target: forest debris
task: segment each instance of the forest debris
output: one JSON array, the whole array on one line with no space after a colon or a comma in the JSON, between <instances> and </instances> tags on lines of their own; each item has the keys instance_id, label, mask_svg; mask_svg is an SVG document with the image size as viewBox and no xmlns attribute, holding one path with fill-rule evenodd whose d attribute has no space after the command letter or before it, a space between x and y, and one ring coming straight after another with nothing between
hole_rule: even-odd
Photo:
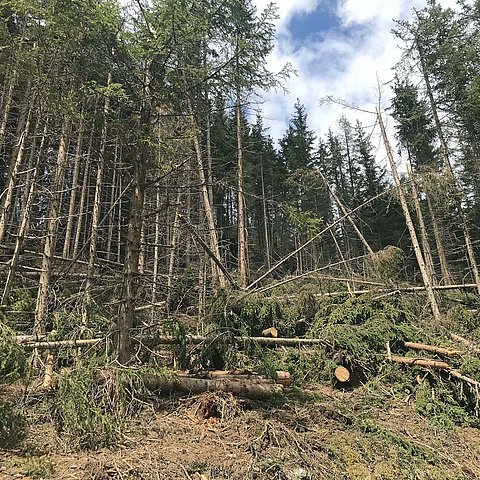
<instances>
[{"instance_id":1,"label":"forest debris","mask_svg":"<svg viewBox=\"0 0 480 480\"><path fill-rule=\"evenodd\" d=\"M174 392L186 394L198 394L208 392L224 392L251 399L263 399L282 394L283 392L283 385L270 383L266 380L263 382L253 382L249 380L224 378L210 379L206 379L194 378L190 376L178 376L173 379L155 375L146 375L144 378L145 386L150 390L158 390L168 393Z\"/></svg>"},{"instance_id":2,"label":"forest debris","mask_svg":"<svg viewBox=\"0 0 480 480\"><path fill-rule=\"evenodd\" d=\"M54 357L52 353L48 354L47 359L45 365L45 374L42 386L43 388L48 390L52 387L54 370L53 372L54 361Z\"/></svg>"},{"instance_id":3,"label":"forest debris","mask_svg":"<svg viewBox=\"0 0 480 480\"><path fill-rule=\"evenodd\" d=\"M412 365L416 365L424 367L428 367L436 369L444 370L452 376L469 384L477 388L480 387L480 382L464 375L460 372L454 369L448 364L444 362L424 358L406 357L387 355L387 359L392 362L397 363Z\"/></svg>"},{"instance_id":4,"label":"forest debris","mask_svg":"<svg viewBox=\"0 0 480 480\"><path fill-rule=\"evenodd\" d=\"M311 345L325 345L325 340L317 338L316 339L306 338L280 338L237 336L232 340L242 343L252 342L266 346L270 345L275 346L297 347ZM91 339L67 340L39 342L30 342L22 344L25 349L37 349L41 350L48 349L53 349L67 347L72 347L93 346L106 340L101 338ZM173 336L158 336L149 341L149 348L160 345L176 345L181 343L181 340ZM200 344L210 341L211 337L205 336L187 335L185 339L186 343L195 344Z\"/></svg>"},{"instance_id":5,"label":"forest debris","mask_svg":"<svg viewBox=\"0 0 480 480\"><path fill-rule=\"evenodd\" d=\"M23 348L30 350L34 350L57 349L65 347L73 347L71 348L94 346L106 340L102 338L97 338L95 339L88 339L66 340L54 341L34 342L22 343Z\"/></svg>"},{"instance_id":6,"label":"forest debris","mask_svg":"<svg viewBox=\"0 0 480 480\"><path fill-rule=\"evenodd\" d=\"M271 328L264 329L262 332L262 336L267 337L278 338L278 330L274 327L269 327Z\"/></svg>"},{"instance_id":7,"label":"forest debris","mask_svg":"<svg viewBox=\"0 0 480 480\"><path fill-rule=\"evenodd\" d=\"M277 371L276 374L276 382L285 386L289 386L292 385L293 381L290 372L286 371Z\"/></svg>"},{"instance_id":8,"label":"forest debris","mask_svg":"<svg viewBox=\"0 0 480 480\"><path fill-rule=\"evenodd\" d=\"M336 379L341 383L347 383L350 379L350 373L348 369L342 366L338 366L335 370L334 374Z\"/></svg>"},{"instance_id":9,"label":"forest debris","mask_svg":"<svg viewBox=\"0 0 480 480\"><path fill-rule=\"evenodd\" d=\"M421 350L439 354L447 356L455 356L460 355L464 352L450 348L446 347L439 347L421 343L411 342L404 342L405 347L415 350Z\"/></svg>"},{"instance_id":10,"label":"forest debris","mask_svg":"<svg viewBox=\"0 0 480 480\"><path fill-rule=\"evenodd\" d=\"M420 366L433 368L438 369L451 370L451 366L442 361L438 361L426 358L412 357L405 357L394 355L387 357L389 361L394 363L398 363L410 365L416 365Z\"/></svg>"},{"instance_id":11,"label":"forest debris","mask_svg":"<svg viewBox=\"0 0 480 480\"><path fill-rule=\"evenodd\" d=\"M452 340L453 339L465 345L472 351L475 353L480 353L480 347L475 345L475 343L459 335L451 333Z\"/></svg>"}]
</instances>

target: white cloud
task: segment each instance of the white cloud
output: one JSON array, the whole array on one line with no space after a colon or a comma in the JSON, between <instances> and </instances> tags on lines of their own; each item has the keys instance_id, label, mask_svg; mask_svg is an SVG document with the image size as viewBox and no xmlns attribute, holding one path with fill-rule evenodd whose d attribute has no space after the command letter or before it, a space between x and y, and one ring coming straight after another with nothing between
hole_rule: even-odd
<instances>
[{"instance_id":1,"label":"white cloud","mask_svg":"<svg viewBox=\"0 0 480 480\"><path fill-rule=\"evenodd\" d=\"M393 78L392 69L400 56L398 42L390 32L395 25L394 19L410 18L412 8L424 8L426 0L338 0L336 12L339 22L343 27L311 37L299 46L288 32L289 22L293 16L314 11L321 1L298 0L294 2L279 0L280 10L279 33L275 49L269 60L270 69L277 71L287 62L292 64L298 75L289 79L285 85L289 93L285 95L281 92L267 94L262 109L266 125L270 127L270 133L275 141L283 135L297 97L305 105L309 118L309 126L322 136L331 128L335 129L338 118L344 114L353 121L358 118L366 126L373 125L375 119L373 115L345 109L336 105L320 106L320 99L328 95L356 104L360 108L373 111L378 101L378 79L381 85L383 106L388 106L391 95L390 86L384 84ZM454 6L455 0L440 0L440 5L448 7ZM259 9L267 4L267 0L254 0ZM379 160L384 156L383 149L378 152ZM373 142L381 144L377 135ZM333 0L323 0L326 5Z\"/></svg>"}]
</instances>

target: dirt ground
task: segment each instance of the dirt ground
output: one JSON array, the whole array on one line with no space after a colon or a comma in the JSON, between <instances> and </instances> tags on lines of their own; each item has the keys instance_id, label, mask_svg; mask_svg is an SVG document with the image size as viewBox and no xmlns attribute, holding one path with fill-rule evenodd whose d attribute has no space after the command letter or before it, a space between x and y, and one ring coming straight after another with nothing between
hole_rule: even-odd
<instances>
[{"instance_id":1,"label":"dirt ground","mask_svg":"<svg viewBox=\"0 0 480 480\"><path fill-rule=\"evenodd\" d=\"M121 436L120 444L114 448L79 452L71 448L70 439L59 436L48 418L39 414L29 416L26 436L14 449L0 452L0 479L51 479L74 480L142 479L146 480L181 479L211 480L216 479L278 479L282 480L333 479L480 479L480 430L468 428L441 428L433 426L417 414L407 399L393 398L380 409L362 388L349 392L339 392L324 386L305 393L296 392L280 400L263 403L235 399L227 394L206 394L202 396L160 399L155 408L148 405Z\"/></svg>"}]
</instances>

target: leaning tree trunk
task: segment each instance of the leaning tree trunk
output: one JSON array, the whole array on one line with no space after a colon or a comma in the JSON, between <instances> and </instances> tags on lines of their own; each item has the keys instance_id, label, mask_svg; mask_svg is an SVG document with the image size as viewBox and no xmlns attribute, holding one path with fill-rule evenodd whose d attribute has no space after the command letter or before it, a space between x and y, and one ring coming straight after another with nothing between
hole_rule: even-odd
<instances>
[{"instance_id":1,"label":"leaning tree trunk","mask_svg":"<svg viewBox=\"0 0 480 480\"><path fill-rule=\"evenodd\" d=\"M432 280L432 285L436 284L434 264L429 242L423 214L419 200L417 188L410 161L407 165L407 171L411 181L412 193L412 197L419 225L421 242L423 250L427 271Z\"/></svg>"},{"instance_id":2,"label":"leaning tree trunk","mask_svg":"<svg viewBox=\"0 0 480 480\"><path fill-rule=\"evenodd\" d=\"M28 188L28 192L24 206L22 210L21 222L18 230L13 254L9 264L9 269L2 296L1 304L5 304L8 303L12 284L20 256L20 252L23 246L24 239L28 229L33 202L35 195L36 182L40 165L45 147L48 129L48 119L45 123L44 128L39 147L36 153L36 160L33 172L31 173ZM33 147L34 149L36 146L35 141Z\"/></svg>"},{"instance_id":3,"label":"leaning tree trunk","mask_svg":"<svg viewBox=\"0 0 480 480\"><path fill-rule=\"evenodd\" d=\"M29 136L31 121L33 107L31 104L28 108L28 113L26 113L25 120L20 122L17 138L17 144L13 151L10 171L9 172L7 184L0 207L0 243L2 242L5 236L9 216L12 206L12 201L14 197L14 191L20 169L22 165L25 151L26 143Z\"/></svg>"},{"instance_id":4,"label":"leaning tree trunk","mask_svg":"<svg viewBox=\"0 0 480 480\"><path fill-rule=\"evenodd\" d=\"M419 54L422 73L427 91L428 96L440 143L440 147L444 160L445 167L451 177L456 189L459 190L458 183L455 177L451 163L447 143L443 131L430 82L429 76L424 54L423 47L417 36L415 40L416 47ZM468 260L470 264L475 282L477 285L477 293L480 293L480 273L476 259L472 241L469 230L467 225L467 221L461 201L457 199L457 209L460 217L467 254Z\"/></svg>"},{"instance_id":5,"label":"leaning tree trunk","mask_svg":"<svg viewBox=\"0 0 480 480\"><path fill-rule=\"evenodd\" d=\"M193 141L196 155L197 167L201 191L201 195L209 232L210 248L219 262L221 261L220 251L219 246L212 204L211 205L210 200L204 166L202 151L196 122L194 116L192 103L190 98L187 98L188 103L190 124L192 131ZM212 272L214 282L219 284L220 288L225 288L226 284L226 279L222 272L212 260Z\"/></svg>"},{"instance_id":6,"label":"leaning tree trunk","mask_svg":"<svg viewBox=\"0 0 480 480\"><path fill-rule=\"evenodd\" d=\"M436 297L433 289L432 280L428 273L414 226L410 213L404 190L402 186L389 141L386 132L383 120L379 110L377 108L377 115L381 131L392 173L398 193L401 206L405 217L406 223L410 236L415 255L422 275L423 281L427 294L434 318L438 321L440 318L440 313Z\"/></svg>"}]
</instances>

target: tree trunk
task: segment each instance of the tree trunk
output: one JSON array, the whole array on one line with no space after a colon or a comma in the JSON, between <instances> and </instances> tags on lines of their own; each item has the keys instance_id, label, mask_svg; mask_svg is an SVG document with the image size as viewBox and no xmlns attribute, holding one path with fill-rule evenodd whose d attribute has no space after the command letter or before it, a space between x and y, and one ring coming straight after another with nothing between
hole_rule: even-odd
<instances>
[{"instance_id":1,"label":"tree trunk","mask_svg":"<svg viewBox=\"0 0 480 480\"><path fill-rule=\"evenodd\" d=\"M427 270L428 274L432 280L432 285L436 284L434 264L429 242L423 214L419 200L418 193L416 185L416 181L413 174L410 159L407 168L408 175L411 181L412 193L412 197L417 218L419 225L421 242Z\"/></svg>"},{"instance_id":2,"label":"tree trunk","mask_svg":"<svg viewBox=\"0 0 480 480\"><path fill-rule=\"evenodd\" d=\"M100 142L95 188L92 216L89 255L87 270L87 276L85 288L84 315L84 326L86 322L85 314L87 314L92 300L91 296L91 292L93 285L93 277L95 270L95 264L97 256L97 246L99 233L101 209L103 184L103 180L106 160L106 147L110 108L110 97L108 94L105 99L103 113L103 121ZM112 75L110 72L107 79L107 88L111 85Z\"/></svg>"},{"instance_id":3,"label":"tree trunk","mask_svg":"<svg viewBox=\"0 0 480 480\"><path fill-rule=\"evenodd\" d=\"M203 205L207 221L207 225L209 232L210 248L219 262L221 261L220 251L219 247L217 234L213 210L210 200L208 190L204 169L203 158L196 121L195 121L191 99L189 97L188 100L189 116L197 162L197 168L200 184ZM219 284L220 288L225 288L226 282L223 272L212 262L213 282Z\"/></svg>"},{"instance_id":4,"label":"tree trunk","mask_svg":"<svg viewBox=\"0 0 480 480\"><path fill-rule=\"evenodd\" d=\"M71 120L67 119L63 125L57 157L54 178L52 185L51 197L49 202L44 246L42 260L42 269L40 277L35 309L34 335L46 334L46 327L48 311L48 300L54 257L58 225L60 218L61 199L67 155L67 148L70 132L71 124Z\"/></svg>"},{"instance_id":5,"label":"tree trunk","mask_svg":"<svg viewBox=\"0 0 480 480\"><path fill-rule=\"evenodd\" d=\"M25 123L21 122L18 141L16 148L13 149L12 162L12 166L9 172L7 186L1 203L0 220L0 243L2 243L5 235L13 198L14 194L14 190L17 180L18 174L22 165L26 142L29 136L33 106L30 106L26 115Z\"/></svg>"},{"instance_id":6,"label":"tree trunk","mask_svg":"<svg viewBox=\"0 0 480 480\"><path fill-rule=\"evenodd\" d=\"M425 192L427 204L432 224L436 248L439 260L442 277L442 280L445 285L452 285L452 278L449 269L444 247L443 242L441 231L438 223L438 219L431 201L430 195L428 191Z\"/></svg>"},{"instance_id":7,"label":"tree trunk","mask_svg":"<svg viewBox=\"0 0 480 480\"><path fill-rule=\"evenodd\" d=\"M82 156L84 129L84 116L82 111L80 122L75 153L73 171L72 182L70 192L69 208L65 233L63 252L63 256L68 259L70 252L72 232L75 215L76 201L76 196L78 188L78 183L80 167Z\"/></svg>"},{"instance_id":8,"label":"tree trunk","mask_svg":"<svg viewBox=\"0 0 480 480\"><path fill-rule=\"evenodd\" d=\"M21 222L18 230L13 254L9 264L9 269L3 292L1 303L6 305L8 302L11 288L20 256L20 252L23 246L23 242L28 229L30 219L30 215L36 191L35 190L37 177L45 146L48 129L48 119L45 123L43 132L38 150L36 153L36 160L34 170L31 175L29 183L27 188L28 192L25 203L23 207L21 218ZM35 148L35 142L33 147Z\"/></svg>"},{"instance_id":9,"label":"tree trunk","mask_svg":"<svg viewBox=\"0 0 480 480\"><path fill-rule=\"evenodd\" d=\"M428 273L411 216L409 211L408 204L406 200L405 193L396 167L391 148L385 129L384 122L379 110L377 108L377 115L383 139L395 184L398 190L399 198L409 232L416 258L422 275L423 281L427 294L433 315L436 321L440 320L440 313L434 291L432 288L432 281L431 277Z\"/></svg>"},{"instance_id":10,"label":"tree trunk","mask_svg":"<svg viewBox=\"0 0 480 480\"><path fill-rule=\"evenodd\" d=\"M431 108L435 123L440 143L440 147L444 160L445 167L450 175L457 190L459 190L458 184L455 177L449 156L449 152L438 113L429 78L427 66L425 60L423 48L417 36L415 42L420 59L420 64L430 103ZM461 200L457 200L457 209L460 217L467 253L468 260L470 264L475 282L477 285L477 293L480 293L480 274L474 251L473 246Z\"/></svg>"},{"instance_id":11,"label":"tree trunk","mask_svg":"<svg viewBox=\"0 0 480 480\"><path fill-rule=\"evenodd\" d=\"M238 246L238 280L240 288L245 288L248 282L247 259L247 236L246 223L245 200L244 195L243 150L241 108L241 101L240 88L237 88L236 97L236 125L237 147L237 224Z\"/></svg>"}]
</instances>

